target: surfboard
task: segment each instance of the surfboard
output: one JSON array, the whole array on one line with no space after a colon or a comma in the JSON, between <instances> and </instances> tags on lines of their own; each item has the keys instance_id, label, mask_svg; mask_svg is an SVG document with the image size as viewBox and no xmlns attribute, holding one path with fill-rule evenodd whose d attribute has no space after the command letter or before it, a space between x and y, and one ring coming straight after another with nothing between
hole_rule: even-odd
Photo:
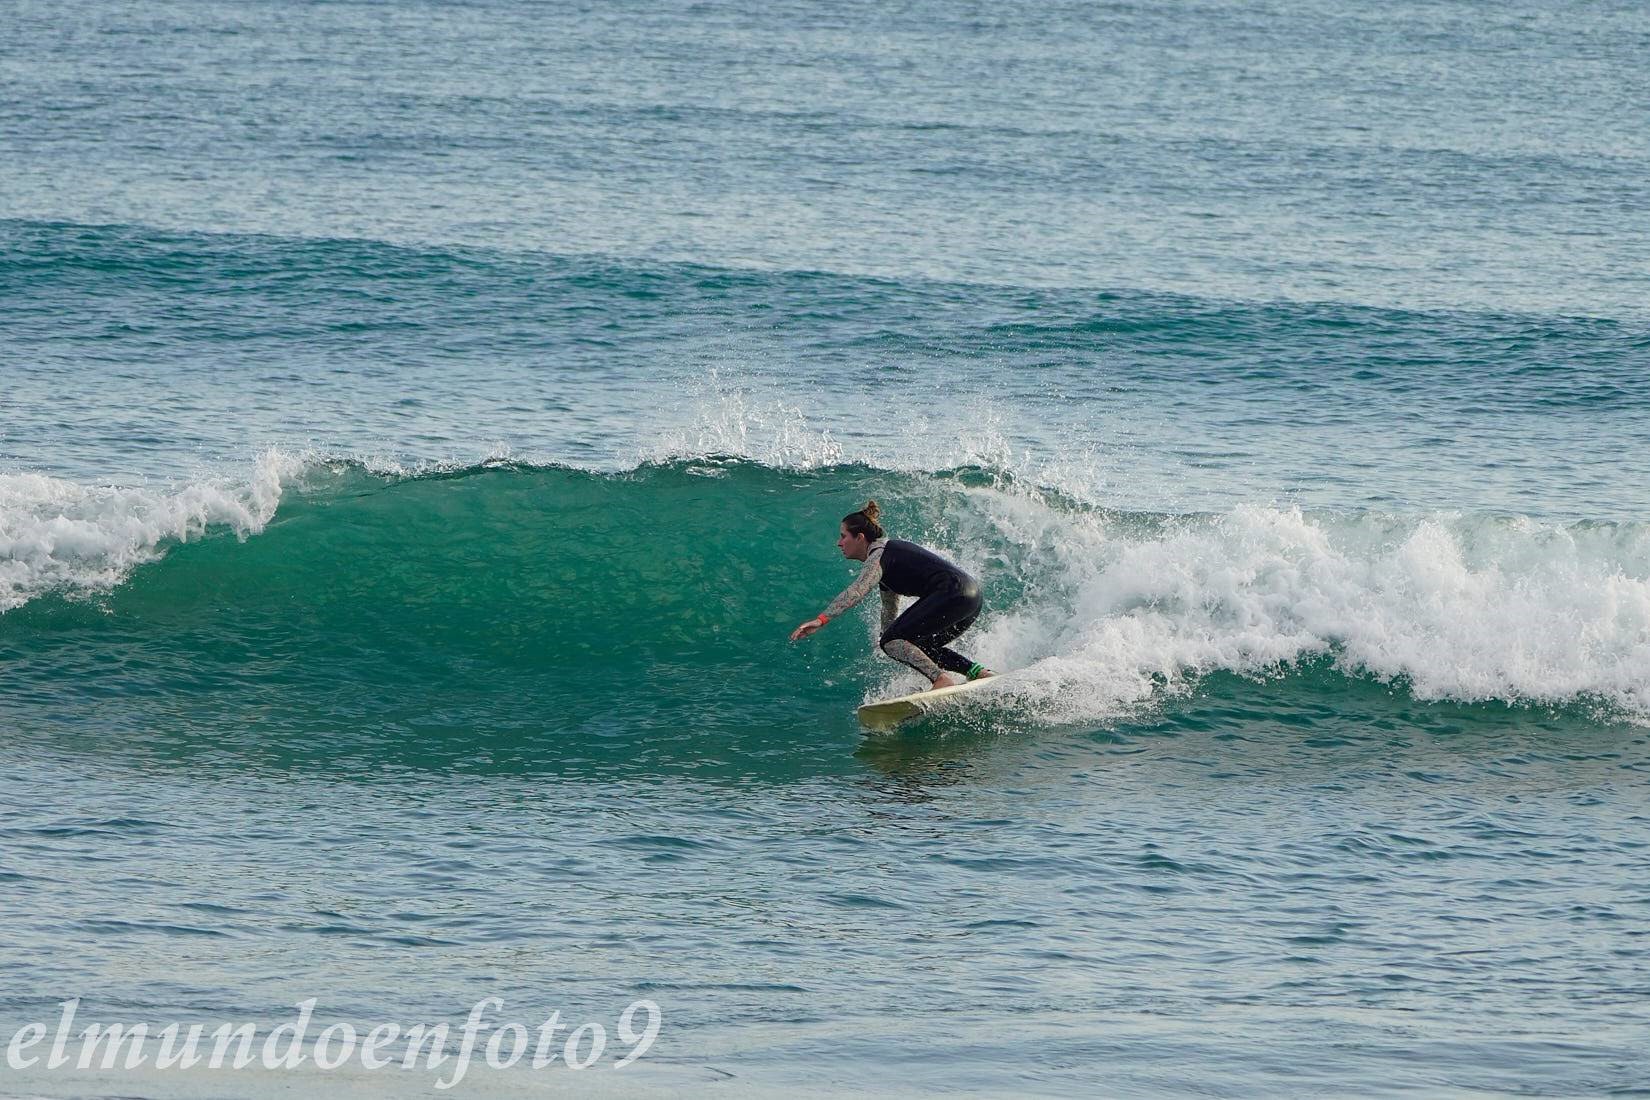
<instances>
[{"instance_id":1,"label":"surfboard","mask_svg":"<svg viewBox=\"0 0 1650 1100\"><path fill-rule=\"evenodd\" d=\"M907 720L928 712L948 699L977 690L1000 679L1000 674L960 685L922 691L890 699L865 704L859 707L857 713L860 723L868 729L876 731L890 730Z\"/></svg>"}]
</instances>

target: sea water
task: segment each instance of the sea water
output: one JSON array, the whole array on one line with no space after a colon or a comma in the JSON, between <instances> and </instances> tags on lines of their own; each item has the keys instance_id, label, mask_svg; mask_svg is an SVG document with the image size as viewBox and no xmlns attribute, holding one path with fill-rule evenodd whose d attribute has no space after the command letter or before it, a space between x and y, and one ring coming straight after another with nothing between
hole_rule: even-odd
<instances>
[{"instance_id":1,"label":"sea water","mask_svg":"<svg viewBox=\"0 0 1650 1100\"><path fill-rule=\"evenodd\" d=\"M82 1021L286 1021L307 997L325 1021L461 1022L472 1003L497 996L509 1017L608 1021L641 998L661 1011L659 1038L635 1066L548 1078L563 1090L1102 1095L1626 1094L1650 1087L1650 307L1650 16L1641 4L1396 2L614 4L10 1L0 22L0 1038L76 999ZM785 637L854 577L833 546L839 516L876 497L892 533L939 549L982 578L986 609L961 648L1011 675L990 699L866 738L853 708L916 684L875 651L869 607L794 646ZM12 1095L268 1095L292 1082L242 1077L0 1072ZM433 1072L330 1078L321 1091L430 1091ZM521 1069L471 1073L479 1096L525 1081Z\"/></svg>"}]
</instances>

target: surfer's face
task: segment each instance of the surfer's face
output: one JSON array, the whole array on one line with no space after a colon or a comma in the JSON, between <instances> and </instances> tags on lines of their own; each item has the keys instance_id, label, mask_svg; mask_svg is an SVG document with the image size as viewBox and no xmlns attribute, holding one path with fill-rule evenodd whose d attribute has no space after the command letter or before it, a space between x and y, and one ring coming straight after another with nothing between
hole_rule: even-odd
<instances>
[{"instance_id":1,"label":"surfer's face","mask_svg":"<svg viewBox=\"0 0 1650 1100\"><path fill-rule=\"evenodd\" d=\"M849 532L845 524L840 527L840 536L837 544L844 557L853 560L865 561L867 554L868 541L864 533L856 535Z\"/></svg>"}]
</instances>

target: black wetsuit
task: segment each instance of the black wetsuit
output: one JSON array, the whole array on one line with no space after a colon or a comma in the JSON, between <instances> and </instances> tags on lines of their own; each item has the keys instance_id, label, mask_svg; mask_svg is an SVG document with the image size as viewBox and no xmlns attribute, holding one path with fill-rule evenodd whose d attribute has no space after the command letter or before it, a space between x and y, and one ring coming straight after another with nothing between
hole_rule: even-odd
<instances>
[{"instance_id":1,"label":"black wetsuit","mask_svg":"<svg viewBox=\"0 0 1650 1100\"><path fill-rule=\"evenodd\" d=\"M823 615L832 618L858 603L875 585L881 588L883 606L882 629L879 644L883 651L933 681L942 669L967 675L977 672L974 663L946 646L973 623L981 608L979 589L974 578L951 562L918 545L900 540L880 539L871 544L861 575L829 605ZM918 601L899 614L898 596L915 596Z\"/></svg>"},{"instance_id":2,"label":"black wetsuit","mask_svg":"<svg viewBox=\"0 0 1650 1100\"><path fill-rule=\"evenodd\" d=\"M970 627L978 616L982 603L977 581L959 567L931 551L910 542L890 539L886 541L881 558L882 565L881 590L918 599L883 630L878 643L886 651L890 642L901 638L912 643L942 669L967 675L974 663L946 646Z\"/></svg>"}]
</instances>

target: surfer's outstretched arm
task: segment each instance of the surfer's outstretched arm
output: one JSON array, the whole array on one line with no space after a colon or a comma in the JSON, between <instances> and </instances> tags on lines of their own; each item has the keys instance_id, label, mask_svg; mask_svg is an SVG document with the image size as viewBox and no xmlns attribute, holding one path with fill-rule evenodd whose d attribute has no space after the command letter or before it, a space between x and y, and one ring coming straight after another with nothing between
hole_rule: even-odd
<instances>
[{"instance_id":1,"label":"surfer's outstretched arm","mask_svg":"<svg viewBox=\"0 0 1650 1100\"><path fill-rule=\"evenodd\" d=\"M821 628L831 619L856 605L880 582L882 575L881 555L883 550L880 546L870 552L858 577L834 599L819 616L800 625L791 633L790 640L794 641L807 636Z\"/></svg>"},{"instance_id":2,"label":"surfer's outstretched arm","mask_svg":"<svg viewBox=\"0 0 1650 1100\"><path fill-rule=\"evenodd\" d=\"M882 550L879 548L871 552L856 580L840 593L827 607L822 614L825 619L833 618L860 603L869 592L881 581L883 570L881 562Z\"/></svg>"}]
</instances>

